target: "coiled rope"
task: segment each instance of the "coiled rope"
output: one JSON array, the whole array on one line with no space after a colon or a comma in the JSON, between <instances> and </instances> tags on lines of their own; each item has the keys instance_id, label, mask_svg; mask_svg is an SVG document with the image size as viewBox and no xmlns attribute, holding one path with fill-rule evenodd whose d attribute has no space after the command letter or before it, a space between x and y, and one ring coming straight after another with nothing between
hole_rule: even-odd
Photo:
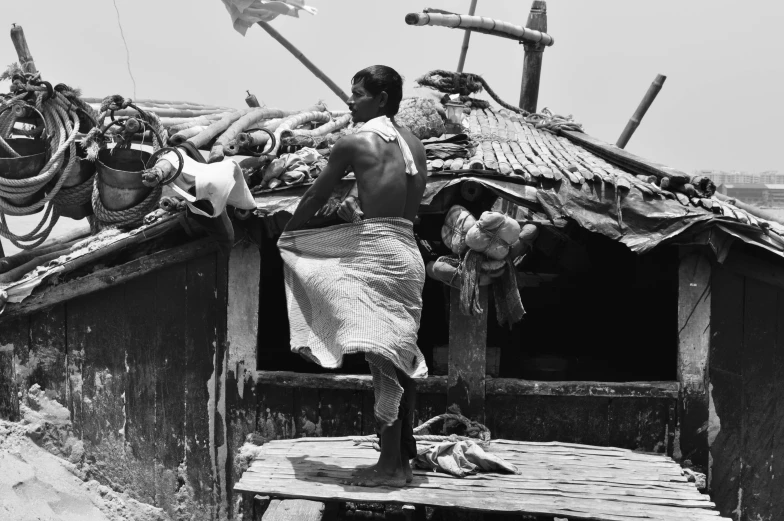
<instances>
[{"instance_id":1,"label":"coiled rope","mask_svg":"<svg viewBox=\"0 0 784 521\"><path fill-rule=\"evenodd\" d=\"M38 246L46 240L60 216L57 206L80 202L86 190L83 186L67 188L61 196L62 185L76 169L76 138L84 121L91 125L94 121L94 113L91 108L80 100L78 92L62 84L52 88L49 83L41 82L39 74L17 74L13 76L11 91L14 95L6 99L0 107L6 109L0 121L0 145L11 158L21 158L3 138L9 137L20 114L24 113L27 107L33 107L43 120L41 130L47 133L41 137L48 143L48 160L38 175L23 179L13 179L0 176L0 234L21 249L30 249ZM37 226L29 233L18 235L9 230L6 216L25 216L37 213L46 207ZM54 185L41 200L28 204L24 200L42 190L55 179ZM38 128L30 134L37 134ZM68 162L64 160L68 152Z\"/></svg>"},{"instance_id":2,"label":"coiled rope","mask_svg":"<svg viewBox=\"0 0 784 521\"><path fill-rule=\"evenodd\" d=\"M480 446L485 447L490 443L491 435L490 430L482 424L471 420L459 414L446 413L434 417L413 429L415 441L439 442L446 441L465 441L469 440L477 442ZM465 425L468 432L471 432L475 436L459 436L454 434L447 436L442 435L416 434L428 428L437 422L449 420L457 421ZM354 445L358 445L362 443L372 443L376 450L380 450L377 436L370 436L353 438Z\"/></svg>"},{"instance_id":3,"label":"coiled rope","mask_svg":"<svg viewBox=\"0 0 784 521\"><path fill-rule=\"evenodd\" d=\"M162 193L162 187L155 181L148 184L146 175L145 184L152 186L152 190L146 198L133 207L123 210L109 210L103 204L99 194L97 177L92 189L91 200L97 228L102 229L121 226L131 227L143 224L145 215L156 209ZM163 147L168 140L168 134L162 125L157 115L143 110L136 106L130 98L125 98L119 95L112 95L103 99L101 103L99 121L103 122L108 117L113 118L113 112L130 107L138 112L140 120L151 130L152 138L152 147L156 151ZM94 129L84 137L83 143L88 159L97 160L98 154L101 148L105 147L107 140L104 134L108 127ZM120 135L117 147L130 147L130 140L126 140Z\"/></svg>"},{"instance_id":4,"label":"coiled rope","mask_svg":"<svg viewBox=\"0 0 784 521\"><path fill-rule=\"evenodd\" d=\"M574 121L572 116L561 116L553 113L546 108L539 113L531 113L504 101L491 88L484 78L475 74L454 72L443 70L434 70L415 80L419 84L447 94L457 94L461 96L461 100L469 95L485 90L491 98L504 108L520 115L524 121L539 129L544 129L552 131L565 130L582 131L582 125Z\"/></svg>"}]
</instances>

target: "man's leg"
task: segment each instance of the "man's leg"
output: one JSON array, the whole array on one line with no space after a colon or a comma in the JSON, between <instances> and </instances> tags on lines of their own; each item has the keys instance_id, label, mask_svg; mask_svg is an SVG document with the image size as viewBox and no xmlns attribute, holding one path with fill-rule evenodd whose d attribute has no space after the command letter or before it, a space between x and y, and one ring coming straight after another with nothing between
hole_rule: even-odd
<instances>
[{"instance_id":1,"label":"man's leg","mask_svg":"<svg viewBox=\"0 0 784 521\"><path fill-rule=\"evenodd\" d=\"M400 384L404 391L403 395L401 399L399 418L401 422L401 431L400 444L401 462L406 475L406 482L409 483L413 480L413 472L411 466L410 460L416 457L417 449L413 431L414 414L416 401L416 387L414 381L396 368L396 373Z\"/></svg>"},{"instance_id":2,"label":"man's leg","mask_svg":"<svg viewBox=\"0 0 784 521\"><path fill-rule=\"evenodd\" d=\"M399 382L394 365L388 360L376 355L366 355L373 378L375 401L374 411L379 427L379 442L381 453L378 462L370 467L359 469L348 483L359 486L384 486L403 487L406 482L406 475L402 465L401 444L401 433L402 421L399 417L401 399L404 391Z\"/></svg>"}]
</instances>

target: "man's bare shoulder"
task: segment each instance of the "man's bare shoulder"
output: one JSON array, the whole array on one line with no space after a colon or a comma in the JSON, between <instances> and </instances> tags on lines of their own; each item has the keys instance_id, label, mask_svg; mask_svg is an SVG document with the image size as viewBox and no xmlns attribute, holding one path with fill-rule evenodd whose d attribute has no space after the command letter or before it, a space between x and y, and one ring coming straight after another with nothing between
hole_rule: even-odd
<instances>
[{"instance_id":1,"label":"man's bare shoulder","mask_svg":"<svg viewBox=\"0 0 784 521\"><path fill-rule=\"evenodd\" d=\"M409 130L399 125L397 128L408 144L411 150L415 157L420 154L424 157L425 153L424 146L419 138L418 138Z\"/></svg>"}]
</instances>

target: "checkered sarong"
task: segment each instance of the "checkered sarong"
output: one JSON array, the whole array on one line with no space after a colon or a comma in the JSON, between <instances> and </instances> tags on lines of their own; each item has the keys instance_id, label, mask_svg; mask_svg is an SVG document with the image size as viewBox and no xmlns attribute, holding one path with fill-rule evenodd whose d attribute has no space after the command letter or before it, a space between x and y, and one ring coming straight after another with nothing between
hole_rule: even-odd
<instances>
[{"instance_id":1,"label":"checkered sarong","mask_svg":"<svg viewBox=\"0 0 784 521\"><path fill-rule=\"evenodd\" d=\"M421 311L425 271L423 262L414 238L412 222L401 218L374 218L320 229L309 229L283 233L277 243L283 259L292 351L299 353L326 368L341 367L344 354L365 353L372 366L379 366L377 357L387 360L409 377L427 376L425 360L416 343ZM380 415L389 418L394 398L390 392L396 387L388 382L379 386L374 372L374 384L377 388L377 404L389 401Z\"/></svg>"}]
</instances>

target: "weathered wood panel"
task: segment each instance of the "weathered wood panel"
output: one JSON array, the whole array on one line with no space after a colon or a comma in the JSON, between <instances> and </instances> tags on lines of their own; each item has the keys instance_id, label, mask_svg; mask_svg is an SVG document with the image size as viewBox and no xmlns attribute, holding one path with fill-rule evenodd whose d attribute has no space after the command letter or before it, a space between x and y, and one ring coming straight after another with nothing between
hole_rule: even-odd
<instances>
[{"instance_id":1,"label":"weathered wood panel","mask_svg":"<svg viewBox=\"0 0 784 521\"><path fill-rule=\"evenodd\" d=\"M709 472L709 486L719 510L727 516L736 511L739 502L742 425L742 371L741 354L743 350L744 278L720 267L712 274L712 331L710 357L710 412L708 437L712 462Z\"/></svg>"},{"instance_id":2,"label":"weathered wood panel","mask_svg":"<svg viewBox=\"0 0 784 521\"><path fill-rule=\"evenodd\" d=\"M608 412L608 446L638 449L650 452L665 453L667 448L668 408L668 400L656 398L619 398L610 400Z\"/></svg>"},{"instance_id":3,"label":"weathered wood panel","mask_svg":"<svg viewBox=\"0 0 784 521\"><path fill-rule=\"evenodd\" d=\"M776 345L773 359L774 377L774 392L775 408L773 421L774 425L773 439L775 443L773 448L772 477L770 486L772 491L771 519L784 519L784 494L775 492L784 490L784 291L778 291L775 323L777 327L776 336Z\"/></svg>"},{"instance_id":4,"label":"weathered wood panel","mask_svg":"<svg viewBox=\"0 0 784 521\"><path fill-rule=\"evenodd\" d=\"M214 517L216 504L214 484L216 464L212 450L213 446L215 399L215 371L214 366L217 341L216 320L217 307L216 272L216 254L188 261L186 271L187 304L185 349L186 353L186 395L185 420L187 483L200 507L195 514L195 519L210 519Z\"/></svg>"},{"instance_id":5,"label":"weathered wood panel","mask_svg":"<svg viewBox=\"0 0 784 521\"><path fill-rule=\"evenodd\" d=\"M711 333L711 266L709 261L699 250L682 249L678 274L678 379L682 385L682 400L679 410L679 442L675 457L690 460L704 470L708 469L708 444L707 431L708 419L707 376L708 359Z\"/></svg>"},{"instance_id":6,"label":"weathered wood panel","mask_svg":"<svg viewBox=\"0 0 784 521\"><path fill-rule=\"evenodd\" d=\"M25 369L17 367L20 388L26 391L34 384L38 384L45 392L46 396L57 401L64 406L67 400L66 383L66 314L64 305L58 305L30 316L30 343L27 359L21 362Z\"/></svg>"},{"instance_id":7,"label":"weathered wood panel","mask_svg":"<svg viewBox=\"0 0 784 521\"><path fill-rule=\"evenodd\" d=\"M776 349L776 323L777 293L775 287L765 284L754 279L746 278L745 284L743 349L741 358L743 387L742 400L744 414L742 446L742 465L740 477L740 486L743 491L742 508L743 519L773 521L770 512L773 495L780 496L780 491L772 491L773 437L775 416L774 373L773 361Z\"/></svg>"},{"instance_id":8,"label":"weathered wood panel","mask_svg":"<svg viewBox=\"0 0 784 521\"><path fill-rule=\"evenodd\" d=\"M258 386L257 391L258 400L257 425L256 431L263 437L269 439L283 439L290 438L295 435L294 404L294 390L290 388L282 388L272 385L263 384Z\"/></svg>"},{"instance_id":9,"label":"weathered wood panel","mask_svg":"<svg viewBox=\"0 0 784 521\"><path fill-rule=\"evenodd\" d=\"M28 317L22 317L4 324L0 329L0 418L16 422L19 418L19 410L18 389L14 359L15 350L28 350L29 338L29 322Z\"/></svg>"},{"instance_id":10,"label":"weathered wood panel","mask_svg":"<svg viewBox=\"0 0 784 521\"><path fill-rule=\"evenodd\" d=\"M362 435L363 392L346 390L321 390L320 395L320 412L322 435L326 437L352 435Z\"/></svg>"},{"instance_id":11,"label":"weathered wood panel","mask_svg":"<svg viewBox=\"0 0 784 521\"><path fill-rule=\"evenodd\" d=\"M448 387L447 391L449 406L458 405L463 415L476 421L484 422L485 410L486 340L487 336L488 294L487 287L481 287L479 295L479 303L483 310L481 314L473 316L463 314L460 310L460 290L452 288L450 294L449 342L448 370Z\"/></svg>"},{"instance_id":12,"label":"weathered wood panel","mask_svg":"<svg viewBox=\"0 0 784 521\"><path fill-rule=\"evenodd\" d=\"M187 494L180 495L185 501L178 501L177 492L182 488L187 491L186 477L185 452L186 369L187 353L184 348L188 334L186 301L187 297L186 267L185 263L163 268L156 273L156 310L158 317L157 341L155 348L157 355L157 365L155 399L155 420L156 504L165 510L173 519L177 510L184 515L190 514L193 507L187 500Z\"/></svg>"}]
</instances>

